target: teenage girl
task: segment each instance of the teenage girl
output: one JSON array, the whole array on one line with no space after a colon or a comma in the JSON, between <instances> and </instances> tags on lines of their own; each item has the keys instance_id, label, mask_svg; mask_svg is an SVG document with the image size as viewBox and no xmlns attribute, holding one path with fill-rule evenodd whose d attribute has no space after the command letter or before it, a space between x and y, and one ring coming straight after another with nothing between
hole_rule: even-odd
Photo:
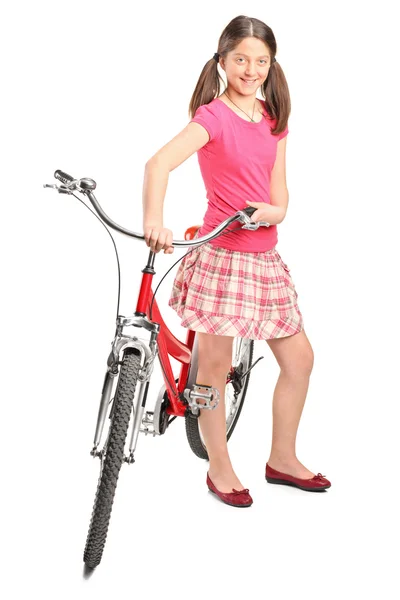
<instances>
[{"instance_id":1,"label":"teenage girl","mask_svg":"<svg viewBox=\"0 0 400 600\"><path fill-rule=\"evenodd\" d=\"M250 219L270 223L269 227L261 226L255 231L239 229L222 235L188 252L182 260L175 278L169 303L182 319L182 326L198 331L198 382L206 382L220 391L220 402L213 411L200 410L199 423L209 458L207 485L222 501L235 506L249 506L253 503L248 489L244 489L231 464L226 441L225 390L226 375L231 366L233 340L235 336L266 340L280 366L280 374L274 391L272 445L265 472L267 482L291 485L307 491L320 491L332 485L321 473L314 474L297 459L295 446L297 430L305 401L313 364L313 351L304 329L303 318L297 303L298 296L288 267L276 249L278 224L285 218L288 205L288 192L286 182L286 146L290 108L290 97L284 73L276 59L277 44L272 30L260 20L240 15L229 23L220 36L217 53L204 66L191 99L189 110L191 122L146 163L143 193L143 226L146 243L154 252L172 253L173 232L163 226L163 205L169 173L196 152L207 193L208 204L203 223L195 237L203 236L228 217L247 206L257 207ZM218 66L226 73L227 88L220 95L220 77ZM263 99L255 97L259 88Z\"/></svg>"}]
</instances>

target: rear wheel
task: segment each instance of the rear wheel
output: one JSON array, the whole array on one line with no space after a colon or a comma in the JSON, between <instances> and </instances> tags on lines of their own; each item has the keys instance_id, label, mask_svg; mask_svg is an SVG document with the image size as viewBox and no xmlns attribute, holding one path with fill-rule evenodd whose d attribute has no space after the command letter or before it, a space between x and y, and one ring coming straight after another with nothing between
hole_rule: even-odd
<instances>
[{"instance_id":1,"label":"rear wheel","mask_svg":"<svg viewBox=\"0 0 400 600\"><path fill-rule=\"evenodd\" d=\"M84 554L84 563L92 569L100 563L107 535L113 502L119 474L124 458L124 448L132 411L134 395L140 369L141 357L137 350L128 347L124 352L113 405L111 412L111 421L107 439L104 446L98 483Z\"/></svg>"},{"instance_id":2,"label":"rear wheel","mask_svg":"<svg viewBox=\"0 0 400 600\"><path fill-rule=\"evenodd\" d=\"M233 341L232 350L232 363L230 371L227 375L225 391L225 403L227 440L229 440L238 421L246 395L250 376L250 371L246 376L242 377L250 368L252 364L254 344L254 340L239 337L235 337ZM200 458L209 459L206 447L200 429L197 415L188 410L185 416L186 433L189 444L193 452ZM195 339L192 352L192 360L189 372L187 387L191 388L196 381L198 369L198 364L197 335ZM220 402L224 401L221 397Z\"/></svg>"}]
</instances>

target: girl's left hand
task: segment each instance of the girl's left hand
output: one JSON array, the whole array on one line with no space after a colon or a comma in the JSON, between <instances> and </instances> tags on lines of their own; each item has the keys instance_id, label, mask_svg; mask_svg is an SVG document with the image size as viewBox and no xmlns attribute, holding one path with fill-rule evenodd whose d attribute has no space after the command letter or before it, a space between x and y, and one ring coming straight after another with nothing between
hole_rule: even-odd
<instances>
[{"instance_id":1,"label":"girl's left hand","mask_svg":"<svg viewBox=\"0 0 400 600\"><path fill-rule=\"evenodd\" d=\"M275 225L281 222L283 217L281 208L264 202L260 202L246 201L246 205L254 207L257 209L251 216L251 220L254 222L262 221L266 221L272 225Z\"/></svg>"}]
</instances>

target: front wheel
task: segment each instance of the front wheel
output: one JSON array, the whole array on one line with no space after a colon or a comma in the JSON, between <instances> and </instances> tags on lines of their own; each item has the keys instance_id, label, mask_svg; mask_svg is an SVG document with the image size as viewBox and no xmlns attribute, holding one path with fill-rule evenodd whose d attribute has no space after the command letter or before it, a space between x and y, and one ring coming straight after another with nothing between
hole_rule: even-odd
<instances>
[{"instance_id":1,"label":"front wheel","mask_svg":"<svg viewBox=\"0 0 400 600\"><path fill-rule=\"evenodd\" d=\"M84 563L92 569L100 563L107 535L114 497L120 470L124 459L124 448L129 425L136 385L140 369L141 356L133 348L127 348L124 352L113 405L111 412L111 421L107 439L104 446L99 479L84 554Z\"/></svg>"},{"instance_id":2,"label":"front wheel","mask_svg":"<svg viewBox=\"0 0 400 600\"><path fill-rule=\"evenodd\" d=\"M235 337L233 341L232 354L232 365L230 371L227 376L225 391L225 404L227 441L229 440L238 421L243 405L247 391L250 375L250 371L246 376L242 377L251 367L252 363L254 346L254 340L246 338ZM193 452L200 458L209 459L206 447L200 429L197 415L188 410L185 415L186 434L190 446ZM198 341L196 335L192 351L192 358L188 378L187 387L191 387L196 381L198 369ZM222 403L223 398L219 399Z\"/></svg>"}]
</instances>

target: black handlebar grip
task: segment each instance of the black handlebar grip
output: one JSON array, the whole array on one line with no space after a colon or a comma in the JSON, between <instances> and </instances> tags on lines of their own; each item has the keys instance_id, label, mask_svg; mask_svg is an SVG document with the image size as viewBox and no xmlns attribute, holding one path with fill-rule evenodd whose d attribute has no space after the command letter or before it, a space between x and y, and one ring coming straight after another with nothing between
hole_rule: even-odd
<instances>
[{"instance_id":1,"label":"black handlebar grip","mask_svg":"<svg viewBox=\"0 0 400 600\"><path fill-rule=\"evenodd\" d=\"M241 209L241 211L246 213L249 217L258 209L254 207L247 207L243 209Z\"/></svg>"},{"instance_id":2,"label":"black handlebar grip","mask_svg":"<svg viewBox=\"0 0 400 600\"><path fill-rule=\"evenodd\" d=\"M72 182L73 180L74 182L74 178L68 174L60 170L56 170L54 173L54 177L63 183L67 185L67 184Z\"/></svg>"}]
</instances>

